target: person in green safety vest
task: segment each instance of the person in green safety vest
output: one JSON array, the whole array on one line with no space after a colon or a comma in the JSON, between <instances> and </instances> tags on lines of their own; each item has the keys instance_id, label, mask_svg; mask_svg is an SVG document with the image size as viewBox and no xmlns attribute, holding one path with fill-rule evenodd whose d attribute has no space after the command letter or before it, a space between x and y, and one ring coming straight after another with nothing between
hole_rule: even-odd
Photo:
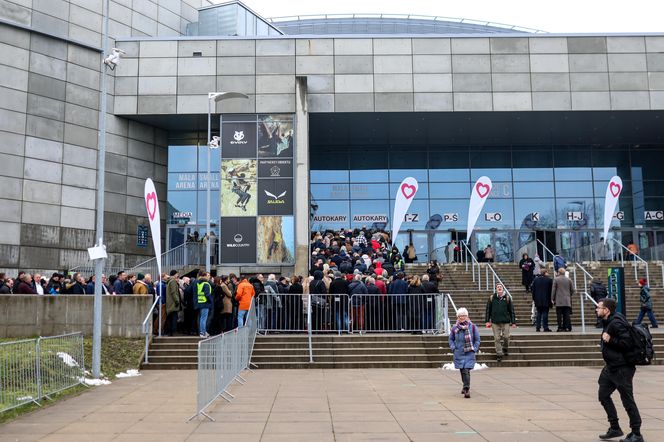
<instances>
[{"instance_id":1,"label":"person in green safety vest","mask_svg":"<svg viewBox=\"0 0 664 442\"><path fill-rule=\"evenodd\" d=\"M196 289L196 293L194 297L194 308L199 310L199 337L206 338L210 336L207 332L207 325L209 314L212 309L212 289L209 280L209 274L201 269L198 274Z\"/></svg>"}]
</instances>

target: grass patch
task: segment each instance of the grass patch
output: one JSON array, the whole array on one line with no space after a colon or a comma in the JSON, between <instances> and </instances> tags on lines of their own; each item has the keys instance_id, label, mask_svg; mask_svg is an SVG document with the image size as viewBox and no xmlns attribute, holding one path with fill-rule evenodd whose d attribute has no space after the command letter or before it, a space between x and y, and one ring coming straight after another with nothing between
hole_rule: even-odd
<instances>
[{"instance_id":1,"label":"grass patch","mask_svg":"<svg viewBox=\"0 0 664 442\"><path fill-rule=\"evenodd\" d=\"M139 368L141 355L144 349L144 340L112 337L103 337L101 353L101 371L105 377L114 380L116 374L131 369ZM86 386L78 385L50 396L52 400L45 399L41 400L41 407L33 403L29 403L13 409L0 412L0 424L10 421L26 413L52 405L60 400L78 395L87 390ZM92 338L84 338L85 368L91 372L92 360ZM7 342L21 340L21 338L1 338L0 342Z\"/></svg>"}]
</instances>

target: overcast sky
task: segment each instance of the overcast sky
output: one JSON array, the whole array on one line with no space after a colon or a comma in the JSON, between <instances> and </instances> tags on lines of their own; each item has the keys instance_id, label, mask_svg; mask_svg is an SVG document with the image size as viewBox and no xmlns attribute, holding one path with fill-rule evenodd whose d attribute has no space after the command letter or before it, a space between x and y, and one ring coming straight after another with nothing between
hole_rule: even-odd
<instances>
[{"instance_id":1,"label":"overcast sky","mask_svg":"<svg viewBox=\"0 0 664 442\"><path fill-rule=\"evenodd\" d=\"M243 0L241 1L263 17L274 17L311 14L360 13L412 14L464 18L501 23L542 30L555 33L583 33L664 32L664 4L657 0L481 0L325 0ZM212 0L222 4L225 0Z\"/></svg>"}]
</instances>

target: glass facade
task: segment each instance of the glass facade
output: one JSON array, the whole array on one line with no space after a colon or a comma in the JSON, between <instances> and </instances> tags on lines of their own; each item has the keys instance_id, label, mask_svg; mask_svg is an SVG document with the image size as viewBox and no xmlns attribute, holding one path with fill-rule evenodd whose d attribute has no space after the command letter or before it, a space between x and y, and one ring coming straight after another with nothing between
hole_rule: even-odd
<instances>
[{"instance_id":1,"label":"glass facade","mask_svg":"<svg viewBox=\"0 0 664 442\"><path fill-rule=\"evenodd\" d=\"M559 146L397 146L388 145L381 148L352 148L341 146L317 146L311 148L310 192L314 215L311 225L312 231L361 227L366 224L357 220L356 215L386 215L389 219L398 185L405 176L416 177L420 188L408 212L417 217L403 223L401 236L396 242L405 244L407 236L425 256L451 239L453 235L435 232L462 232L466 228L469 197L472 183L484 174L493 180L493 189L477 222L473 248L478 249L493 243L500 261L514 261L536 238L534 232L551 230L557 233L547 244L549 248L571 256L578 249L589 248L600 240L603 221L605 192L610 178L618 174L623 180L624 185L612 224L612 235L637 229L655 229L664 227L664 219L644 219L645 211L657 212L664 210L664 175L655 165L664 161L664 146L638 147L626 145L620 147L599 145ZM646 234L640 248L648 249L659 244ZM429 232L428 237L417 232ZM627 241L619 235L617 239Z\"/></svg>"}]
</instances>

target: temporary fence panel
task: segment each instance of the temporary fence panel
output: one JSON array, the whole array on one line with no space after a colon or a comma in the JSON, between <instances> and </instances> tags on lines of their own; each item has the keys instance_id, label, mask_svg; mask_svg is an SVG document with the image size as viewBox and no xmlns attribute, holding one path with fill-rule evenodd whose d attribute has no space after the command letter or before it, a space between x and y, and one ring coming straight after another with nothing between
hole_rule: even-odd
<instances>
[{"instance_id":1,"label":"temporary fence panel","mask_svg":"<svg viewBox=\"0 0 664 442\"><path fill-rule=\"evenodd\" d=\"M349 322L349 332L411 332L415 331L428 332L436 332L436 298L439 294L357 294L351 296L348 304Z\"/></svg>"},{"instance_id":2,"label":"temporary fence panel","mask_svg":"<svg viewBox=\"0 0 664 442\"><path fill-rule=\"evenodd\" d=\"M47 397L53 394L72 387L82 382L84 367L84 353L83 336L80 332L55 336L39 338L39 349L40 371L42 382L42 394Z\"/></svg>"},{"instance_id":3,"label":"temporary fence panel","mask_svg":"<svg viewBox=\"0 0 664 442\"><path fill-rule=\"evenodd\" d=\"M39 362L37 343L36 339L0 343L0 411L11 409L30 402L36 402L41 398L40 383L38 382Z\"/></svg>"},{"instance_id":4,"label":"temporary fence panel","mask_svg":"<svg viewBox=\"0 0 664 442\"><path fill-rule=\"evenodd\" d=\"M242 383L241 372L249 367L251 355L253 348L258 324L255 306L253 300L247 317L246 325L216 336L198 342L198 371L197 412L189 420L201 415L213 420L205 411L217 398L222 397L227 400L233 396L226 390L235 379Z\"/></svg>"},{"instance_id":5,"label":"temporary fence panel","mask_svg":"<svg viewBox=\"0 0 664 442\"><path fill-rule=\"evenodd\" d=\"M275 294L261 294L257 297L258 331L262 333L279 332L343 333L364 332L437 332L443 330L444 320L442 313L442 295L437 293L429 294L315 294L311 295Z\"/></svg>"},{"instance_id":6,"label":"temporary fence panel","mask_svg":"<svg viewBox=\"0 0 664 442\"><path fill-rule=\"evenodd\" d=\"M258 325L258 329L264 332L277 331L300 332L307 331L305 304L302 294L284 294L260 293L256 298Z\"/></svg>"},{"instance_id":7,"label":"temporary fence panel","mask_svg":"<svg viewBox=\"0 0 664 442\"><path fill-rule=\"evenodd\" d=\"M45 397L75 386L83 382L85 372L82 333L78 332L64 335L11 342L0 343L0 412L20 406L30 402L36 403Z\"/></svg>"}]
</instances>

